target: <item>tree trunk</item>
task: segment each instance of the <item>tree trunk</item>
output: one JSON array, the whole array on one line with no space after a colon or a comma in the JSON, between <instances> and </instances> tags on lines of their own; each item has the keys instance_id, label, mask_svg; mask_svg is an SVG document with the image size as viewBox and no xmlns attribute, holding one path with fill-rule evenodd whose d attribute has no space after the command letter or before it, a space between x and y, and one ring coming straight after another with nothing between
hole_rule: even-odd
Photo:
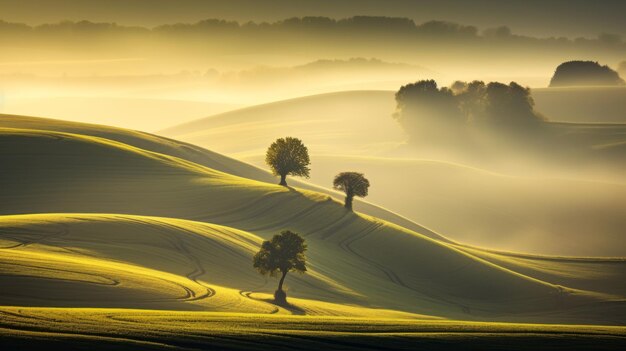
<instances>
[{"instance_id":1,"label":"tree trunk","mask_svg":"<svg viewBox=\"0 0 626 351\"><path fill-rule=\"evenodd\" d=\"M282 175L281 174L281 179L279 185L286 186L287 186L286 178L286 174Z\"/></svg>"},{"instance_id":2,"label":"tree trunk","mask_svg":"<svg viewBox=\"0 0 626 351\"><path fill-rule=\"evenodd\" d=\"M283 284L287 274L287 271L283 271L282 274L282 276L279 282L278 289L278 291L283 291Z\"/></svg>"},{"instance_id":3,"label":"tree trunk","mask_svg":"<svg viewBox=\"0 0 626 351\"><path fill-rule=\"evenodd\" d=\"M287 271L282 271L282 276L279 283L278 289L275 291L274 296L275 303L279 304L280 305L287 305L286 294L282 289L285 278L287 274Z\"/></svg>"},{"instance_id":4,"label":"tree trunk","mask_svg":"<svg viewBox=\"0 0 626 351\"><path fill-rule=\"evenodd\" d=\"M346 195L345 202L345 203L344 207L349 210L351 211L353 210L352 206L353 200L353 195Z\"/></svg>"}]
</instances>

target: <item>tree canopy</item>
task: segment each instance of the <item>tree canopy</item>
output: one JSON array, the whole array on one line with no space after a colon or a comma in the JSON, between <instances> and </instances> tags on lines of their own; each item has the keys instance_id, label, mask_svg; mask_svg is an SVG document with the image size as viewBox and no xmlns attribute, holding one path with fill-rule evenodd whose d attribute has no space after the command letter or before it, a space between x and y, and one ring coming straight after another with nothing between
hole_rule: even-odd
<instances>
[{"instance_id":1,"label":"tree canopy","mask_svg":"<svg viewBox=\"0 0 626 351\"><path fill-rule=\"evenodd\" d=\"M421 114L425 116L432 116L432 118L452 120L460 116L454 93L451 89L443 87L439 89L437 83L433 80L422 80L414 83L402 86L395 96L398 109L401 113L396 114L395 117L399 120L401 124L409 124L411 120L410 114Z\"/></svg>"},{"instance_id":2,"label":"tree canopy","mask_svg":"<svg viewBox=\"0 0 626 351\"><path fill-rule=\"evenodd\" d=\"M532 124L543 119L539 114L534 111L534 101L531 96L529 88L525 88L513 81L508 85L497 82L491 82L485 87L483 100L484 108L477 115L478 121L482 116L482 122L498 127L510 127L515 128L525 124Z\"/></svg>"},{"instance_id":3,"label":"tree canopy","mask_svg":"<svg viewBox=\"0 0 626 351\"><path fill-rule=\"evenodd\" d=\"M268 149L266 155L266 164L272 169L273 174L281 177L280 185L287 185L286 180L286 175L300 176L308 178L310 170L310 160L307 148L300 139L291 137L277 139Z\"/></svg>"},{"instance_id":4,"label":"tree canopy","mask_svg":"<svg viewBox=\"0 0 626 351\"><path fill-rule=\"evenodd\" d=\"M423 144L434 144L440 142L440 135L449 136L450 132L454 134L462 123L462 116L453 91L445 87L439 88L435 80L422 80L414 83L402 86L395 96L397 104L397 110L394 116L409 136L412 142L419 142Z\"/></svg>"}]
</instances>

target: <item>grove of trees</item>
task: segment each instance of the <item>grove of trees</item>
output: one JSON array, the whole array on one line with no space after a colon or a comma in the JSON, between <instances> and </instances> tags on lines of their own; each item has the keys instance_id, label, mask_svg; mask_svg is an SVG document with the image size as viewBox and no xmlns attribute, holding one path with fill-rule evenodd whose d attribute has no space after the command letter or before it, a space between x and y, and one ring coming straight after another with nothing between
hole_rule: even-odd
<instances>
[{"instance_id":1,"label":"grove of trees","mask_svg":"<svg viewBox=\"0 0 626 351\"><path fill-rule=\"evenodd\" d=\"M446 141L462 144L467 143L469 138L468 131L472 129L492 130L498 133L513 133L542 125L543 117L534 110L534 103L529 88L523 87L515 82L507 84L496 82L485 83L481 81L464 82L458 81L448 87L439 88L435 80L423 80L403 86L395 95L397 106L394 118L402 125L413 143L429 143L440 144Z\"/></svg>"}]
</instances>

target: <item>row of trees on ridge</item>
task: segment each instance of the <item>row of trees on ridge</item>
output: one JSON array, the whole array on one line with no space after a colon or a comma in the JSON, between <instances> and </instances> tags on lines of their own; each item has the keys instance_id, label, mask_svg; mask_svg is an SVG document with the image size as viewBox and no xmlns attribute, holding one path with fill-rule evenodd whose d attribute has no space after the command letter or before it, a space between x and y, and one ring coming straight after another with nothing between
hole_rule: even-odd
<instances>
[{"instance_id":1,"label":"row of trees on ridge","mask_svg":"<svg viewBox=\"0 0 626 351\"><path fill-rule=\"evenodd\" d=\"M292 137L280 138L271 144L266 153L266 163L271 169L275 176L280 176L280 185L287 186L286 179L288 175L308 178L310 175L310 159L307 148L300 139ZM341 172L334 178L333 185L334 189L344 192L346 196L344 208L352 210L353 197L367 197L368 191L370 184L362 173L354 172Z\"/></svg>"}]
</instances>

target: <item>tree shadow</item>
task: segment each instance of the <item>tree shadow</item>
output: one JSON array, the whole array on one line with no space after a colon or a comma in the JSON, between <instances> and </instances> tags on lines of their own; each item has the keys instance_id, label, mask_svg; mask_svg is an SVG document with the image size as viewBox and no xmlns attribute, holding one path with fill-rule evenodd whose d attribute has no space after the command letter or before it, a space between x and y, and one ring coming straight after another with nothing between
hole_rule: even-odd
<instances>
[{"instance_id":1,"label":"tree shadow","mask_svg":"<svg viewBox=\"0 0 626 351\"><path fill-rule=\"evenodd\" d=\"M300 307L297 306L289 303L288 301L282 302L277 301L273 298L254 298L257 300L265 302L273 305L279 307L283 308L289 311L295 315L306 315L306 311Z\"/></svg>"},{"instance_id":2,"label":"tree shadow","mask_svg":"<svg viewBox=\"0 0 626 351\"><path fill-rule=\"evenodd\" d=\"M297 190L297 189L292 186L288 185L284 185L286 186L282 186L286 188L291 192L293 192L298 194L303 195L302 193Z\"/></svg>"}]
</instances>

